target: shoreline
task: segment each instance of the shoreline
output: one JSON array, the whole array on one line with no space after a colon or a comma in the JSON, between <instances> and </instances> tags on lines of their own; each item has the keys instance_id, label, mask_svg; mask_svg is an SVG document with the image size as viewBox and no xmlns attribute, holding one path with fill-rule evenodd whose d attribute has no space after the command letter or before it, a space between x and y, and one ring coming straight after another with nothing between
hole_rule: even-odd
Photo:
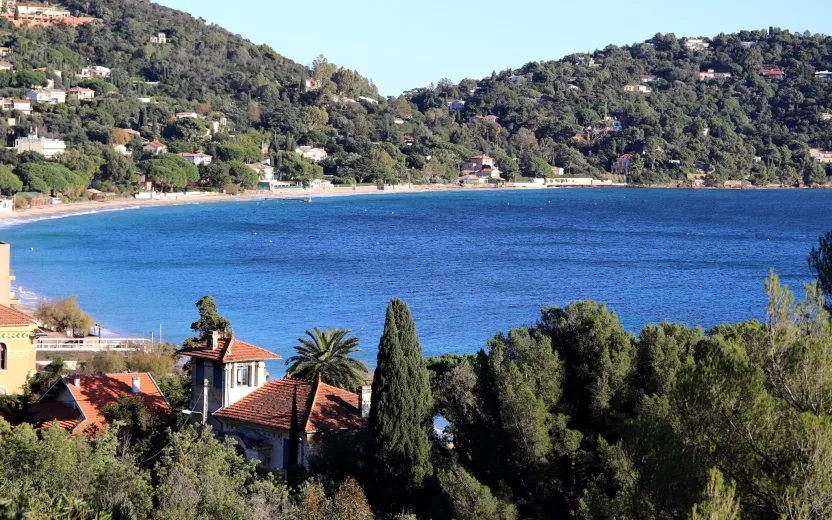
<instances>
[{"instance_id":1,"label":"shoreline","mask_svg":"<svg viewBox=\"0 0 832 520\"><path fill-rule=\"evenodd\" d=\"M420 185L400 186L382 190L374 186L344 187L336 187L324 190L303 190L293 189L245 193L240 195L209 193L166 199L146 199L122 198L106 201L95 201L91 200L19 210L7 213L0 213L0 227L5 223L22 223L89 214L147 208L208 203L228 203L275 199L300 199L310 197L323 198L368 195L382 195L443 192L518 191L561 189L595 189L628 188L702 190L783 190L801 189L792 187L698 187L694 188L660 185L627 185L623 184L590 186L509 186L483 187L465 187L451 184L447 185L436 184L434 185ZM803 188L807 189L824 189L822 188Z\"/></svg>"}]
</instances>

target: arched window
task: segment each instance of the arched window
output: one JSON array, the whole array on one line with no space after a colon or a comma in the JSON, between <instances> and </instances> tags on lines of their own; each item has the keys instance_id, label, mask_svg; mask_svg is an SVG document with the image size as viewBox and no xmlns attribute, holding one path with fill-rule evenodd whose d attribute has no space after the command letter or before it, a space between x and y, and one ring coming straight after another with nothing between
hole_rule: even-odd
<instances>
[{"instance_id":1,"label":"arched window","mask_svg":"<svg viewBox=\"0 0 832 520\"><path fill-rule=\"evenodd\" d=\"M8 350L6 344L0 342L0 370L7 370L7 364Z\"/></svg>"}]
</instances>

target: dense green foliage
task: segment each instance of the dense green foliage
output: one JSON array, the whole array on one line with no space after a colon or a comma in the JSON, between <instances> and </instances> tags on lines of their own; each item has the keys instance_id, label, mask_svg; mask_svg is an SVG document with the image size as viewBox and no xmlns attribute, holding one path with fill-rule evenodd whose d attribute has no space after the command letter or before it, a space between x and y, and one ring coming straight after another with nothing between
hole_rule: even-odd
<instances>
[{"instance_id":1,"label":"dense green foliage","mask_svg":"<svg viewBox=\"0 0 832 520\"><path fill-rule=\"evenodd\" d=\"M347 390L354 391L361 385L369 371L368 367L362 362L349 356L361 351L358 347L358 337L350 336L351 330L325 329L316 328L312 331L306 331L307 338L298 338L299 345L294 347L297 354L287 359L288 373L293 377L310 380L315 380L319 378L324 382Z\"/></svg>"},{"instance_id":2,"label":"dense green foliage","mask_svg":"<svg viewBox=\"0 0 832 520\"><path fill-rule=\"evenodd\" d=\"M44 161L35 154L0 153L0 180L0 191L39 190L76 197L88 186L129 191L138 189L137 166L164 187L253 188L257 179L241 165L269 159L280 178L306 181L328 174L337 182L456 182L461 162L478 152L492 155L505 177L552 176L550 166L564 167L568 175L603 177L618 154L635 153L629 182L685 182L689 173L708 171L707 181L716 185L728 179L789 185L828 183L829 167L809 158L808 147L830 149L832 122L821 115L832 110L832 82L814 78L814 71L832 68L832 38L775 29L716 36L705 51L689 51L673 34L659 34L644 43L621 47L611 45L590 55L573 55L557 61L538 62L455 84L448 80L386 99L359 73L331 64L322 56L306 67L181 12L139 0L69 0L65 3L78 13L97 17L101 22L77 27L20 27L0 21L0 37L10 49L15 74L0 73L0 95L22 97L29 85L41 85L52 79L59 89L82 84L96 91L96 100L54 105L37 104L29 117L19 113L14 128L0 121L0 131L9 130L9 142L35 128L66 141L75 158L66 171L32 171L25 163ZM172 153L201 151L214 156L214 164L192 169L142 151L142 140L123 130L137 130L145 140L161 139ZM297 144L324 147L330 156L317 164L294 153ZM87 65L101 65L113 69L109 79L78 79L74 75ZM641 85L641 75L654 75L649 96L622 91L625 85ZM762 67L781 67L787 76L778 81L761 76ZM699 72L711 68L733 76L701 82ZM168 44L150 44L150 36L165 31ZM447 102L453 98L466 101L463 110L449 110ZM112 151L113 145L125 145L132 153L128 158ZM176 119L179 112L195 112L200 118ZM496 115L496 123L473 116Z\"/></svg>"},{"instance_id":3,"label":"dense green foliage","mask_svg":"<svg viewBox=\"0 0 832 520\"><path fill-rule=\"evenodd\" d=\"M427 371L413 320L408 306L399 299L393 299L387 309L384 329L379 344L376 370L373 381L369 423L373 434L371 461L375 475L375 489L380 505L390 511L417 495L425 480L432 472L430 457L430 442L432 426L431 397Z\"/></svg>"}]
</instances>

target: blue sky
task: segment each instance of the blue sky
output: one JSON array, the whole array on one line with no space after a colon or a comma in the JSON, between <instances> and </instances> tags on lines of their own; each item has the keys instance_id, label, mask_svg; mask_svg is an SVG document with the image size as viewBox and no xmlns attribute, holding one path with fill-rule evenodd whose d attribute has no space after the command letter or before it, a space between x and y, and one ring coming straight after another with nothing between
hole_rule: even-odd
<instances>
[{"instance_id":1,"label":"blue sky","mask_svg":"<svg viewBox=\"0 0 832 520\"><path fill-rule=\"evenodd\" d=\"M466 77L481 78L496 70L519 67L530 61L556 59L575 52L590 51L612 43L620 45L643 41L658 32L673 32L678 36L708 36L745 29L759 29L775 26L791 30L832 34L832 14L827 0L704 0L685 2L661 0L597 0L593 2L552 0L464 0L453 2L430 0L411 2L371 0L319 0L314 2L254 0L160 0L161 4L185 11L221 26L254 42L267 44L286 57L308 66L318 54L323 54L332 62L358 71L373 80L383 95L396 95L409 88L425 86L444 77L457 81Z\"/></svg>"}]
</instances>

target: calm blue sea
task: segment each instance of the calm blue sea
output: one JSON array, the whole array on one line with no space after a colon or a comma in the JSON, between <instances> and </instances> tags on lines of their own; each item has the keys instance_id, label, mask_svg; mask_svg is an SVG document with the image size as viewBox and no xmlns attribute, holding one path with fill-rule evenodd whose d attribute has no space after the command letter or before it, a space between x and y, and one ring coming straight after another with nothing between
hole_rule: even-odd
<instances>
[{"instance_id":1,"label":"calm blue sea","mask_svg":"<svg viewBox=\"0 0 832 520\"><path fill-rule=\"evenodd\" d=\"M121 333L148 335L162 324L165 339L182 341L196 317L194 304L202 295L212 294L240 337L288 357L298 337L315 326L349 328L360 338L364 360L373 365L388 299L401 296L412 308L425 355L476 351L497 331L536 320L540 308L585 298L608 302L629 330L666 319L705 326L764 317L765 297L763 282L772 266L794 288L812 277L805 258L821 233L832 228L832 190L704 191L647 189L551 189L524 192L502 191L316 198L312 204L284 201L218 203L109 212L2 226L0 240L12 243L12 265L22 288L51 298L77 294L83 307L102 324ZM282 361L268 367L274 375L283 373Z\"/></svg>"}]
</instances>

